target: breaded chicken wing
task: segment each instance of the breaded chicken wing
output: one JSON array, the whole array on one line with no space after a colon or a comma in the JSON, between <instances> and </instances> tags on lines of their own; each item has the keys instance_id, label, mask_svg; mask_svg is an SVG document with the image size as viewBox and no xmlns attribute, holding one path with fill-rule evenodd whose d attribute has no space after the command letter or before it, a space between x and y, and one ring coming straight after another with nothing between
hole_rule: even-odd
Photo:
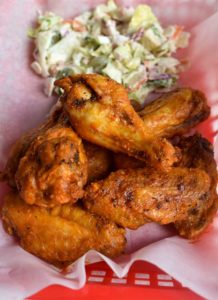
<instances>
[{"instance_id":1,"label":"breaded chicken wing","mask_svg":"<svg viewBox=\"0 0 218 300\"><path fill-rule=\"evenodd\" d=\"M24 155L21 159L15 176L17 188L22 198L29 204L36 204L40 206L52 206L69 202L74 202L83 196L83 187L86 183L87 179L87 160L81 139L76 135L70 127L58 124L53 127L38 135L32 142Z\"/></svg>"},{"instance_id":2,"label":"breaded chicken wing","mask_svg":"<svg viewBox=\"0 0 218 300\"><path fill-rule=\"evenodd\" d=\"M217 180L217 173L216 164L213 153L213 148L209 141L199 135L195 135L187 138L182 138L179 145L182 151L182 159L179 166L184 166L189 168L196 167L205 171L210 177L211 181L210 190L202 198L202 200L196 208L190 210L188 217L183 221L177 221L175 224L178 231L180 235L190 239L194 239L198 237L207 227L212 221L216 213L218 206L218 196L216 192Z\"/></svg>"},{"instance_id":3,"label":"breaded chicken wing","mask_svg":"<svg viewBox=\"0 0 218 300\"><path fill-rule=\"evenodd\" d=\"M91 183L91 182L105 178L109 173L111 169L112 165L112 153L106 149L93 144L85 141L83 141L84 148L86 153L88 164L88 177L87 184Z\"/></svg>"},{"instance_id":4,"label":"breaded chicken wing","mask_svg":"<svg viewBox=\"0 0 218 300\"><path fill-rule=\"evenodd\" d=\"M56 86L64 89L65 93L63 97L63 105L65 110L68 115L71 122L76 131L82 138L116 152L122 152L141 160L150 161L156 166L169 167L178 159L176 150L165 138L154 139L154 135L147 132L143 122L134 110L130 103L127 92L123 86L108 78L97 74L81 74L55 81Z\"/></svg>"},{"instance_id":5,"label":"breaded chicken wing","mask_svg":"<svg viewBox=\"0 0 218 300\"><path fill-rule=\"evenodd\" d=\"M33 205L31 206L23 202L17 194L11 193L6 196L2 211L2 216L4 227L9 234L16 236L19 240L21 246L27 251L57 266L62 266L70 264L92 248L110 257L115 257L122 254L126 243L125 236L125 230L119 227L113 223L102 218L85 211L78 205L65 204L51 209L40 207Z\"/></svg>"},{"instance_id":6,"label":"breaded chicken wing","mask_svg":"<svg viewBox=\"0 0 218 300\"><path fill-rule=\"evenodd\" d=\"M169 93L159 98L147 105L145 107L139 114L143 121L146 128L147 133L152 135L155 137L171 137L175 135L179 135L188 132L190 128L192 128L209 117L210 111L205 96L202 92L188 88L182 88L175 91Z\"/></svg>"},{"instance_id":7,"label":"breaded chicken wing","mask_svg":"<svg viewBox=\"0 0 218 300\"><path fill-rule=\"evenodd\" d=\"M120 225L131 229L135 229L149 221L154 221L161 224L165 224L185 219L191 209L195 209L209 191L210 187L210 178L204 171L199 169L177 168L172 168L167 171L162 171L149 168L142 169L133 169L119 170L110 174L108 178L92 184L86 188L86 193L84 198L84 202L87 209L92 212L106 217L111 220Z\"/></svg>"}]
</instances>

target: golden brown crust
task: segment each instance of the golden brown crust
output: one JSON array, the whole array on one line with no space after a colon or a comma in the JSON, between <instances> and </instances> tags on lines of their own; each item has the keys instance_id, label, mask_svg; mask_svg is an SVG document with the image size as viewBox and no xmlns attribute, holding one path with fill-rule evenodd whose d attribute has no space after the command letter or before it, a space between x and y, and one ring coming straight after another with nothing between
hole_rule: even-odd
<instances>
[{"instance_id":1,"label":"golden brown crust","mask_svg":"<svg viewBox=\"0 0 218 300\"><path fill-rule=\"evenodd\" d=\"M87 184L91 183L91 182L105 178L109 173L112 167L112 153L106 149L93 144L85 141L83 141L84 148L87 156L88 164L88 177Z\"/></svg>"},{"instance_id":2,"label":"golden brown crust","mask_svg":"<svg viewBox=\"0 0 218 300\"><path fill-rule=\"evenodd\" d=\"M124 227L135 229L149 221L154 221L163 224L165 224L185 219L191 209L195 208L209 190L210 186L210 178L204 171L197 169L177 168L173 168L167 171L162 171L148 168L142 169L132 169L120 170L110 174L108 178L92 184L86 188L86 193L84 199L85 206L90 211L99 215L102 215Z\"/></svg>"},{"instance_id":3,"label":"golden brown crust","mask_svg":"<svg viewBox=\"0 0 218 300\"><path fill-rule=\"evenodd\" d=\"M64 108L72 124L76 131L82 138L116 152L121 152L145 161L150 161L157 166L167 167L172 165L178 159L176 150L165 138L154 139L153 135L147 133L143 122L134 110L129 101L127 92L123 86L108 78L97 74L81 74L62 79L54 83L65 90L65 94L63 98L63 102Z\"/></svg>"},{"instance_id":4,"label":"golden brown crust","mask_svg":"<svg viewBox=\"0 0 218 300\"><path fill-rule=\"evenodd\" d=\"M87 179L87 160L81 139L75 134L71 128L59 124L38 135L34 140L33 140L25 154L20 161L15 177L17 186L21 196L28 204L36 204L42 206L52 206L69 202L74 202L83 196L83 187L86 183Z\"/></svg>"},{"instance_id":5,"label":"golden brown crust","mask_svg":"<svg viewBox=\"0 0 218 300\"><path fill-rule=\"evenodd\" d=\"M2 180L7 181L7 182L12 188L16 188L15 176L20 160L25 154L28 148L31 143L41 130L41 129L42 128L38 129L39 128L31 130L29 132L22 135L15 143L10 150L9 156L4 170L3 172L3 176ZM49 126L46 122L45 127L43 124L43 130L47 128L47 124L49 129Z\"/></svg>"},{"instance_id":6,"label":"golden brown crust","mask_svg":"<svg viewBox=\"0 0 218 300\"><path fill-rule=\"evenodd\" d=\"M169 138L175 135L180 135L186 133L190 129L208 118L210 113L210 109L207 104L207 101L205 96L202 92L188 88L182 88L175 91L168 93L164 95L147 105L145 107L139 114L143 121L146 128L147 132L155 137L165 137Z\"/></svg>"},{"instance_id":7,"label":"golden brown crust","mask_svg":"<svg viewBox=\"0 0 218 300\"><path fill-rule=\"evenodd\" d=\"M22 247L31 253L57 266L64 266L68 265L90 250L94 249L110 257L115 257L123 253L126 241L125 236L125 229L118 226L136 229L147 222L157 222L161 224L174 223L180 235L189 239L193 239L200 235L212 220L218 208L218 197L216 192L217 176L216 165L211 144L198 135L187 138L182 138L176 146L177 139L173 139L175 147L166 139L184 133L208 117L209 111L205 96L200 92L186 87L167 94L148 105L138 114L134 111L124 87L109 78L95 74L81 74L58 80L55 84L64 89L65 93L61 99L61 106L39 127L26 134L18 141L13 149L1 178L8 181L10 186L19 190L7 195L1 212L4 227L8 233L17 237ZM109 175L113 161L116 171ZM80 136L72 130L71 125ZM84 147L81 139L84 138ZM111 155L110 149L115 152Z\"/></svg>"},{"instance_id":8,"label":"golden brown crust","mask_svg":"<svg viewBox=\"0 0 218 300\"><path fill-rule=\"evenodd\" d=\"M176 222L175 226L181 236L191 239L195 239L199 237L205 230L212 221L216 213L218 206L218 196L216 191L217 181L217 171L216 164L213 153L213 146L204 138L199 135L195 135L187 138L182 138L178 145L181 149L182 153L182 159L179 166L188 167L196 167L205 171L210 177L211 181L210 190L205 196L202 202L200 202L198 207L191 211L185 221Z\"/></svg>"},{"instance_id":9,"label":"golden brown crust","mask_svg":"<svg viewBox=\"0 0 218 300\"><path fill-rule=\"evenodd\" d=\"M62 108L55 106L54 110L51 114L40 126L29 131L21 136L15 143L12 147L10 151L8 159L4 170L0 179L0 180L5 181L13 188L16 188L15 176L20 160L25 154L30 145L35 138L40 134L41 134L58 123L63 125L67 124L68 120L67 120L65 115L63 112Z\"/></svg>"},{"instance_id":10,"label":"golden brown crust","mask_svg":"<svg viewBox=\"0 0 218 300\"><path fill-rule=\"evenodd\" d=\"M35 206L31 206L24 203L17 194L10 193L6 196L2 211L2 216L4 227L8 233L17 236L20 243L23 248L29 252L57 266L70 264L91 249L95 249L110 257L115 257L119 255L123 252L126 243L125 236L125 230L117 227L114 223L85 211L77 205L65 204L51 209Z\"/></svg>"}]
</instances>

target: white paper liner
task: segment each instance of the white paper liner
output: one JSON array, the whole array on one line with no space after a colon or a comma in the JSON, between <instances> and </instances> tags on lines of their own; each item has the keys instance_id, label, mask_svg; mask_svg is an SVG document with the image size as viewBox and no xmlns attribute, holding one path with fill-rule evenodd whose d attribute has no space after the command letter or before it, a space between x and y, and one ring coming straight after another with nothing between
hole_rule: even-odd
<instances>
[{"instance_id":1,"label":"white paper liner","mask_svg":"<svg viewBox=\"0 0 218 300\"><path fill-rule=\"evenodd\" d=\"M218 218L216 218L211 226L198 242L193 243L174 235L168 226L164 227L154 224L148 224L135 231L128 231L127 236L128 241L127 252L140 249L131 254L123 256L113 261L95 251L90 251L74 263L71 272L65 276L49 265L20 248L17 243L0 228L0 294L2 299L22 299L51 284L60 284L67 287L77 289L82 287L86 283L85 266L85 261L95 262L102 258L113 270L119 278L125 275L134 261L139 260L145 260L156 265L171 275L177 280L197 293L208 299L216 299L218 294ZM0 77L1 81L0 96L1 109L0 126L0 163L1 169L6 160L9 147L19 135L28 129L37 125L44 117L54 102L53 98L47 98L42 94L43 88L43 80L32 72L29 67L31 60L32 47L26 36L27 29L35 19L37 10L45 11L50 10L66 17L70 17L95 5L101 1L90 1L80 0L78 5L77 1L69 0L58 1L26 0L3 0L0 4L0 34L1 38L0 59ZM206 94L213 111L210 120L199 126L199 130L212 141L218 128L218 41L217 37L218 19L218 5L217 1L177 1L173 0L159 1L124 1L118 2L131 5L144 2L153 4L156 12L164 23L173 23L182 24L189 28L196 24L191 30L192 36L190 47L182 53L191 63L191 69L182 75L182 83L203 90ZM215 145L215 157L218 162L218 140ZM0 195L5 193L5 185L1 184Z\"/></svg>"}]
</instances>

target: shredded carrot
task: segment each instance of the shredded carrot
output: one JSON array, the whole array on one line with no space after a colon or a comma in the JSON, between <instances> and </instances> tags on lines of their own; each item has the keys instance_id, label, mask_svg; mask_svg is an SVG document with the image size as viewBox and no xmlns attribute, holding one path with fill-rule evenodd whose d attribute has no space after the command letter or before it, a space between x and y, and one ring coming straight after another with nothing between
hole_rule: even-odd
<instances>
[{"instance_id":1,"label":"shredded carrot","mask_svg":"<svg viewBox=\"0 0 218 300\"><path fill-rule=\"evenodd\" d=\"M172 37L173 40L177 39L181 34L183 30L183 27L179 26L176 26L176 29Z\"/></svg>"},{"instance_id":2,"label":"shredded carrot","mask_svg":"<svg viewBox=\"0 0 218 300\"><path fill-rule=\"evenodd\" d=\"M137 91L148 79L146 74L145 76L142 80L137 83L135 87L131 88L133 89L127 88L128 93L129 92L133 92Z\"/></svg>"},{"instance_id":3,"label":"shredded carrot","mask_svg":"<svg viewBox=\"0 0 218 300\"><path fill-rule=\"evenodd\" d=\"M86 29L85 25L84 25L80 22L79 21L74 19L75 20L64 20L63 23L67 23L71 24L72 27L75 31L82 32L86 31Z\"/></svg>"},{"instance_id":4,"label":"shredded carrot","mask_svg":"<svg viewBox=\"0 0 218 300\"><path fill-rule=\"evenodd\" d=\"M145 67L145 68L149 68L150 64L150 62L146 60L143 62L143 63Z\"/></svg>"},{"instance_id":5,"label":"shredded carrot","mask_svg":"<svg viewBox=\"0 0 218 300\"><path fill-rule=\"evenodd\" d=\"M145 59L144 64L145 67L148 66L149 62L148 64L148 60L147 62Z\"/></svg>"},{"instance_id":6,"label":"shredded carrot","mask_svg":"<svg viewBox=\"0 0 218 300\"><path fill-rule=\"evenodd\" d=\"M137 84L135 89L137 90L138 89L147 81L147 76L143 79Z\"/></svg>"}]
</instances>

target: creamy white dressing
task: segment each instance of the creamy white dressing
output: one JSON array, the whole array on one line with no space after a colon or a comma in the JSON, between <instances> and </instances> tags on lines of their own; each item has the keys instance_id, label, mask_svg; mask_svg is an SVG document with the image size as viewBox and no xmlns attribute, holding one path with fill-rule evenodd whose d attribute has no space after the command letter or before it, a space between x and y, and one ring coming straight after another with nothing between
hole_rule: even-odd
<instances>
[{"instance_id":1,"label":"creamy white dressing","mask_svg":"<svg viewBox=\"0 0 218 300\"><path fill-rule=\"evenodd\" d=\"M128 88L130 99L136 101L141 104L145 102L149 94L153 92L163 92L172 89L175 85L183 65L180 61L172 56L178 48L185 48L188 44L189 34L180 27L176 25L163 28L148 5L139 5L135 8L129 8L119 7L113 0L109 0L107 4L98 5L95 9L84 13L71 20L64 21L61 17L50 12L38 17L38 27L30 30L29 35L34 38L36 47L34 56L35 61L30 65L36 73L46 78L46 87L45 91L49 96L53 92L55 79L73 74L84 73L99 73L110 77Z\"/></svg>"}]
</instances>

